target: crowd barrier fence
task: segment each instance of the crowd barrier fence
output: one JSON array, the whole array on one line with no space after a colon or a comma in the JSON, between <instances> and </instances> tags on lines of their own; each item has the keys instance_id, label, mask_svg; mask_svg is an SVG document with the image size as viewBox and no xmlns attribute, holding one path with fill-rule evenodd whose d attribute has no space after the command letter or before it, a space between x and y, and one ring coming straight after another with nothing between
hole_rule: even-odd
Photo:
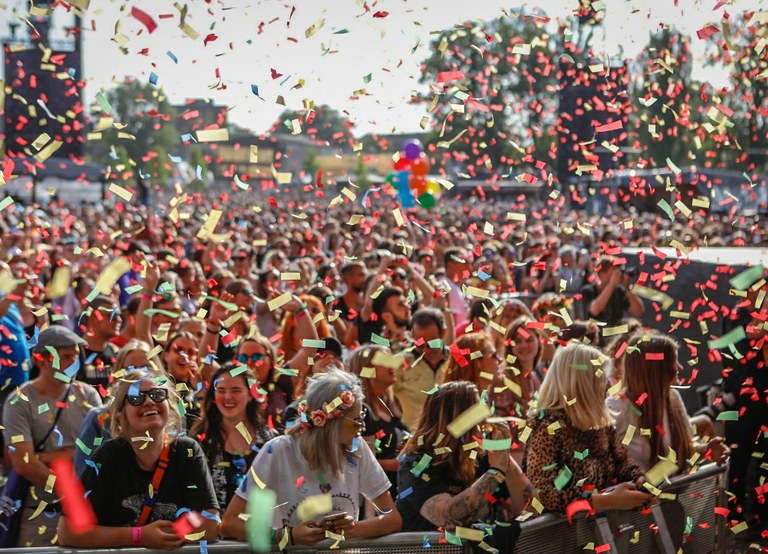
<instances>
[{"instance_id":1,"label":"crowd barrier fence","mask_svg":"<svg viewBox=\"0 0 768 554\"><path fill-rule=\"evenodd\" d=\"M611 553L644 554L658 553L675 554L682 548L682 552L691 554L726 553L726 533L725 518L714 513L717 506L725 506L725 495L727 467L710 464L700 468L696 473L672 479L662 490L675 495L674 499L661 500L647 514L640 511L614 511L602 512L590 517L577 514L572 524L559 515L548 513L522 522L522 532L514 550L516 554L560 553L582 553L591 542L595 551L601 551L608 545ZM314 552L324 554L418 554L470 554L472 550L468 543L462 546L446 543L442 534L435 532L412 532L395 534L374 539L344 541L334 548L329 540L314 547L289 547L290 552ZM79 554L95 551L62 547L22 548L4 550L9 554ZM245 543L225 540L206 546L209 554L226 554L247 551ZM120 554L146 554L153 551L142 548L99 549L99 551ZM202 552L199 545L191 544L176 550L182 554L196 554Z\"/></svg>"}]
</instances>

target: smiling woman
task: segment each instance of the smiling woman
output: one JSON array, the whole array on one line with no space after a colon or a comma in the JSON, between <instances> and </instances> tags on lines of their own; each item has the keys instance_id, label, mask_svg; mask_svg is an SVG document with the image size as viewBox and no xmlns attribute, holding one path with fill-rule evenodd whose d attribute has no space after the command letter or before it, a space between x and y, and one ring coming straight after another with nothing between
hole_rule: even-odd
<instances>
[{"instance_id":1,"label":"smiling woman","mask_svg":"<svg viewBox=\"0 0 768 554\"><path fill-rule=\"evenodd\" d=\"M272 524L276 540L299 545L313 545L324 539L326 528L350 538L372 537L399 531L403 522L389 493L390 483L366 442L361 440L360 433L364 425L362 410L363 392L356 377L341 370L332 369L309 380L299 419L295 422L286 435L270 440L258 454L246 479L227 509L222 522L222 534L241 540L245 539L245 524L242 516L246 511L246 500L249 490L258 486L254 476L259 478L267 488L275 492L281 503L274 509ZM332 508L302 520L302 510L296 509L306 498L324 494ZM361 494L376 506L379 516L363 521L357 521ZM330 512L345 514L332 522L327 517Z\"/></svg>"},{"instance_id":2,"label":"smiling woman","mask_svg":"<svg viewBox=\"0 0 768 554\"><path fill-rule=\"evenodd\" d=\"M84 533L76 533L71 527L66 514L61 517L58 531L60 545L89 548L100 547L143 546L156 549L176 548L192 538L216 541L218 534L218 504L204 456L198 444L188 437L180 437L181 418L177 409L178 398L168 379L136 370L130 372L114 385L112 393L114 400L110 409L112 440L107 441L92 455L93 464L88 466L81 476L85 489L90 491L88 497L98 518L98 524ZM202 522L185 534L179 534L174 526L177 514L190 511L202 514ZM148 490L153 490L153 496L149 497ZM200 519L187 516L189 521Z\"/></svg>"}]
</instances>

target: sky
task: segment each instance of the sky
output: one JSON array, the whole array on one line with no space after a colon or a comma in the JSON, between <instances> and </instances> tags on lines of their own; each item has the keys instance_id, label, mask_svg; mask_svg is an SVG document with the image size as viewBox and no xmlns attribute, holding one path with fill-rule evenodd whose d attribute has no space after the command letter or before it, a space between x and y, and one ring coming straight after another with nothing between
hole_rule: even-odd
<instances>
[{"instance_id":1,"label":"sky","mask_svg":"<svg viewBox=\"0 0 768 554\"><path fill-rule=\"evenodd\" d=\"M269 129L285 108L301 109L306 99L344 111L355 122L354 133L418 131L427 106L409 103L414 91L427 91L428 85L418 83L420 62L429 55L431 39L440 31L468 20L490 20L503 15L502 10L521 7L525 13L539 5L551 19L552 31L578 7L578 0L548 0L537 5L489 0L464 1L446 0L307 0L294 2L231 0L187 2L186 22L200 35L195 40L179 28L180 13L171 0L136 0L132 2L90 0L84 23L84 71L86 76L85 105L94 104L97 92L111 89L129 76L147 82L153 72L173 103L183 103L186 98L204 97L229 108L228 120L259 134ZM637 54L647 44L649 33L672 24L691 36L694 59L693 78L725 86L726 72L703 68L704 41L697 38L695 32L709 23L717 24L725 12L734 14L746 9L766 9L762 0L607 0L605 27L607 54L615 54L621 47L628 58ZM8 22L26 15L26 2L22 0L0 0L0 35L5 36ZM131 13L134 6L149 15L157 25L152 32ZM57 22L70 24L70 17L57 7ZM88 4L88 0L76 0L74 4Z\"/></svg>"}]
</instances>

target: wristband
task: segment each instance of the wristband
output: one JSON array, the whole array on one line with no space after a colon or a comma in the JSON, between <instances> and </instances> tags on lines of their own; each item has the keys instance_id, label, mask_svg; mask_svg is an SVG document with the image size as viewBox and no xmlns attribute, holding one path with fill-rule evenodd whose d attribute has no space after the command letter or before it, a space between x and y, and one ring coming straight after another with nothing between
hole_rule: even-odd
<instances>
[{"instance_id":1,"label":"wristband","mask_svg":"<svg viewBox=\"0 0 768 554\"><path fill-rule=\"evenodd\" d=\"M144 300L147 300L151 302L154 302L154 295L147 293L143 293L141 297L143 301Z\"/></svg>"},{"instance_id":2,"label":"wristband","mask_svg":"<svg viewBox=\"0 0 768 554\"><path fill-rule=\"evenodd\" d=\"M308 315L309 311L305 308L302 308L302 309L296 312L293 319L297 320L302 318Z\"/></svg>"},{"instance_id":3,"label":"wristband","mask_svg":"<svg viewBox=\"0 0 768 554\"><path fill-rule=\"evenodd\" d=\"M133 546L140 547L142 546L142 527L138 526L132 527L132 536Z\"/></svg>"},{"instance_id":4,"label":"wristband","mask_svg":"<svg viewBox=\"0 0 768 554\"><path fill-rule=\"evenodd\" d=\"M206 328L207 331L212 334L216 334L220 332L222 328L221 325L215 325L213 326L209 324Z\"/></svg>"}]
</instances>

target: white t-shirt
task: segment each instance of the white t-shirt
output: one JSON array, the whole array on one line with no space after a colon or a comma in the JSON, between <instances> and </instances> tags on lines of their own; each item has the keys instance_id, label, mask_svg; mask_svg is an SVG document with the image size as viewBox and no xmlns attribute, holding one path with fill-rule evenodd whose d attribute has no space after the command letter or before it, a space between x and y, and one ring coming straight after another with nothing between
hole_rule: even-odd
<instances>
[{"instance_id":1,"label":"white t-shirt","mask_svg":"<svg viewBox=\"0 0 768 554\"><path fill-rule=\"evenodd\" d=\"M330 494L332 501L332 512L344 511L356 519L359 512L359 501L361 493L367 499L372 500L389 490L390 484L388 478L365 441L358 440L359 446L355 457L351 454L347 459L342 476L337 477L310 470L301 452L298 437L284 435L272 439L264 445L254 461L247 478L237 490L237 495L246 500L248 487L257 487L253 473L271 490L277 494L277 505L274 509L272 527L277 528L286 524L295 525L300 523L296 511L300 502L308 497L323 494ZM315 517L316 521L322 518L322 514Z\"/></svg>"}]
</instances>

